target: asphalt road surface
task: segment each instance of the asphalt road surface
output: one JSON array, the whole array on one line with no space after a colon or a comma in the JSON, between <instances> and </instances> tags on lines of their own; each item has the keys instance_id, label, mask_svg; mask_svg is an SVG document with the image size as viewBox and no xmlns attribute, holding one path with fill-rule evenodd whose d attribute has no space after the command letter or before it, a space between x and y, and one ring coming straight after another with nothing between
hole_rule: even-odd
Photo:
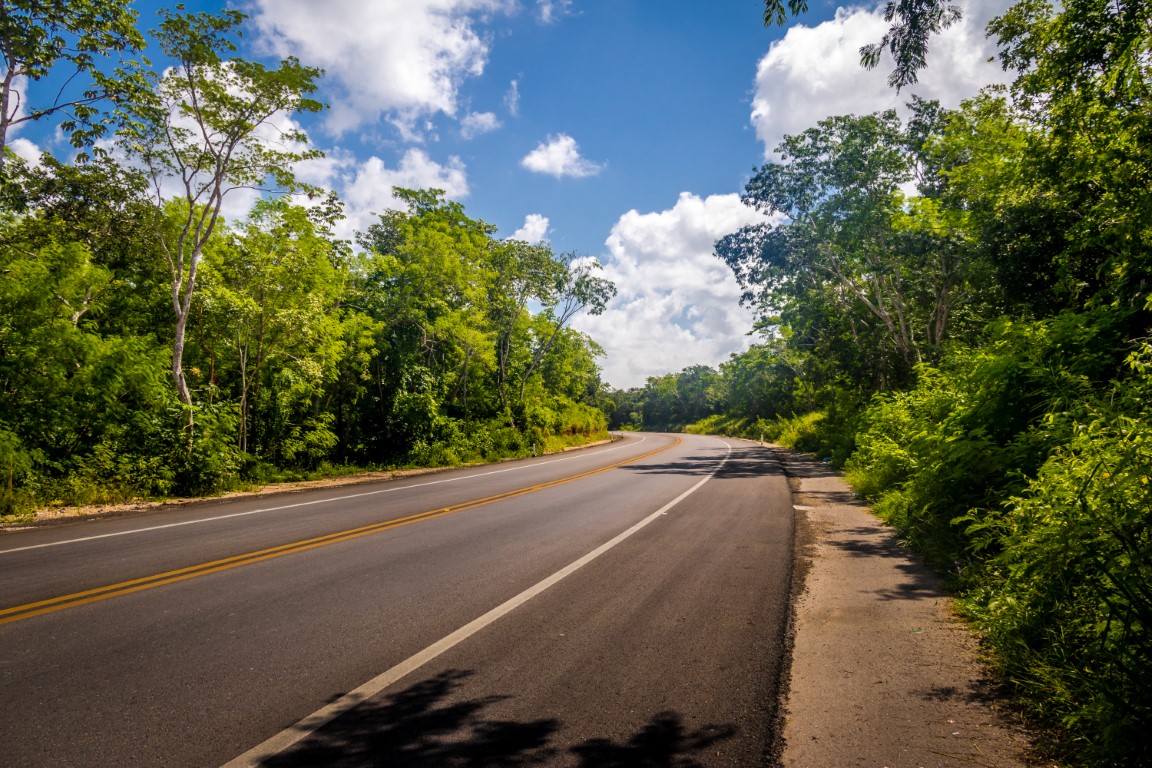
<instances>
[{"instance_id":1,"label":"asphalt road surface","mask_svg":"<svg viewBox=\"0 0 1152 768\"><path fill-rule=\"evenodd\" d=\"M0 535L0 762L5 766L507 766L770 766L778 746L774 728L792 567L792 509L785 477L767 448L713 437L646 434L585 451L385 482L259 497Z\"/></svg>"}]
</instances>

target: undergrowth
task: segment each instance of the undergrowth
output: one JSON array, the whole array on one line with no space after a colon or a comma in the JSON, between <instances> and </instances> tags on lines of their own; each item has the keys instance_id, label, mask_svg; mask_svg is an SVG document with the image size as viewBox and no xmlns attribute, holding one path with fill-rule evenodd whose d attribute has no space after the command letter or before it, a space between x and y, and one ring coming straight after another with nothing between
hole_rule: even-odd
<instances>
[{"instance_id":1,"label":"undergrowth","mask_svg":"<svg viewBox=\"0 0 1152 768\"><path fill-rule=\"evenodd\" d=\"M1152 442L1152 344L1101 346L1103 316L1085 312L1028 324L999 323L990 343L978 349L955 348L935 365L920 365L912 388L879 394L853 408L849 397L829 398L823 409L761 423L718 415L692 425L689 431L766 439L844 467L849 484L950 584L962 612L980 634L1003 680L1046 737L1047 756L1064 764L1084 766L1152 765L1152 749L1146 735L1152 720Z\"/></svg>"}]
</instances>

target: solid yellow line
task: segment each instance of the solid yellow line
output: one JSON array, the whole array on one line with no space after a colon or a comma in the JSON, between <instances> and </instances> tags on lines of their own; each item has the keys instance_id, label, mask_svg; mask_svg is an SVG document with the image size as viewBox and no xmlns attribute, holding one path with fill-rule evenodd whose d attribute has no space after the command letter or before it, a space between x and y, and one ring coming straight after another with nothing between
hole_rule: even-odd
<instances>
[{"instance_id":1,"label":"solid yellow line","mask_svg":"<svg viewBox=\"0 0 1152 768\"><path fill-rule=\"evenodd\" d=\"M102 600L121 595L125 595L299 552L349 540L381 531L388 530L513 498L592 476L644 459L675 447L683 442L679 437L670 445L599 468L575 475L526 487L455 505L417 513L404 517L372 524L187 567L0 610L0 625Z\"/></svg>"}]
</instances>

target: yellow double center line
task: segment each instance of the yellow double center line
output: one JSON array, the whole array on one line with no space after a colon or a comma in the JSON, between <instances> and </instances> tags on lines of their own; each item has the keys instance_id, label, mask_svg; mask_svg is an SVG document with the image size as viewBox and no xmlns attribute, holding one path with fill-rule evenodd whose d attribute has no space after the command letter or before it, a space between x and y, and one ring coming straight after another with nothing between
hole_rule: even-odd
<instances>
[{"instance_id":1,"label":"yellow double center line","mask_svg":"<svg viewBox=\"0 0 1152 768\"><path fill-rule=\"evenodd\" d=\"M320 547L415 523L448 515L543 490L596 475L650 457L679 445L683 441L678 438L670 445L602 467L582 473L458 504L329 534L131 580L0 610L0 625L102 600L145 590Z\"/></svg>"}]
</instances>

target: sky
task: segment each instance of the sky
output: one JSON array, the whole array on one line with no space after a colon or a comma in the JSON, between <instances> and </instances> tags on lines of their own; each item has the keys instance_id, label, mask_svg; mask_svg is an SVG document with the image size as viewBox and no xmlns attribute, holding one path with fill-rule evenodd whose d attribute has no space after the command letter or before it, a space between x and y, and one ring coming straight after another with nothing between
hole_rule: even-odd
<instances>
[{"instance_id":1,"label":"sky","mask_svg":"<svg viewBox=\"0 0 1152 768\"><path fill-rule=\"evenodd\" d=\"M996 49L983 35L984 24L1008 5L1004 0L959 0L966 17L935 42L919 84L898 94L885 84L888 61L870 73L859 68L857 50L884 34L881 5L842 6L820 0L786 27L764 27L762 0L188 0L188 10L236 8L248 13L241 55L271 63L287 54L326 71L318 96L330 109L300 121L325 158L298 169L300 177L338 191L347 208L341 236L350 237L396 203L391 187L440 188L472 216L497 226L498 236L549 242L556 252L598 258L619 294L602 315L575 317L573 326L588 333L604 348L603 379L616 388L642 386L647 378L698 364L716 366L752 343L752 312L739 306L739 290L729 271L711 252L716 239L761 219L738 200L744 184L786 134L798 133L830 115L898 108L914 94L953 106L1006 75L990 60ZM29 156L40 147L67 154L61 137L32 126L17 133L12 148ZM152 27L159 2L134 2L144 28ZM228 213L239 217L250 200L230 200Z\"/></svg>"}]
</instances>

